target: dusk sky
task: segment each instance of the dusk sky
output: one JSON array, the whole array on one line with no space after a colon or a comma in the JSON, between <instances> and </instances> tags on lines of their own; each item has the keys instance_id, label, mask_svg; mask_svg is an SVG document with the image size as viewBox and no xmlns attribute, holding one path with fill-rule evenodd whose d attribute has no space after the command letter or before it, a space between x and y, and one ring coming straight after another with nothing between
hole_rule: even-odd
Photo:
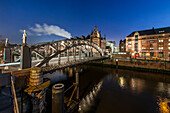
<instances>
[{"instance_id":1,"label":"dusk sky","mask_svg":"<svg viewBox=\"0 0 170 113\"><path fill-rule=\"evenodd\" d=\"M21 44L22 38L22 32L25 28L28 32L28 42L31 43L44 42L48 41L61 39L61 37L73 37L82 35L86 36L91 33L91 30L94 30L95 25L97 25L99 31L101 31L103 37L106 33L106 36L107 41L114 41L114 40L118 43L119 40L124 38L133 31L149 29L153 27L157 28L162 27L166 27L170 26L170 0L0 0L0 34L5 38L9 38L9 43L16 43Z\"/></svg>"}]
</instances>

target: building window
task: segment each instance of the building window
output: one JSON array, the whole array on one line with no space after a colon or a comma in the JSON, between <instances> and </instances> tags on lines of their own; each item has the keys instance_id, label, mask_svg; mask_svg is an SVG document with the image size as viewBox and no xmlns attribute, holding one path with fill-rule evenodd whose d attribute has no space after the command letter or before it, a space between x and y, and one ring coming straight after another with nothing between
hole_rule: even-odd
<instances>
[{"instance_id":1,"label":"building window","mask_svg":"<svg viewBox=\"0 0 170 113\"><path fill-rule=\"evenodd\" d=\"M147 39L145 38L147 37L143 38L141 39Z\"/></svg>"},{"instance_id":2,"label":"building window","mask_svg":"<svg viewBox=\"0 0 170 113\"><path fill-rule=\"evenodd\" d=\"M154 39L154 37L150 37L150 39Z\"/></svg>"},{"instance_id":3,"label":"building window","mask_svg":"<svg viewBox=\"0 0 170 113\"><path fill-rule=\"evenodd\" d=\"M163 50L163 47L159 47L159 50Z\"/></svg>"},{"instance_id":4,"label":"building window","mask_svg":"<svg viewBox=\"0 0 170 113\"><path fill-rule=\"evenodd\" d=\"M159 57L162 58L163 56L163 52L159 52Z\"/></svg>"},{"instance_id":5,"label":"building window","mask_svg":"<svg viewBox=\"0 0 170 113\"><path fill-rule=\"evenodd\" d=\"M146 56L146 52L142 52L142 57L145 57Z\"/></svg>"},{"instance_id":6,"label":"building window","mask_svg":"<svg viewBox=\"0 0 170 113\"><path fill-rule=\"evenodd\" d=\"M145 50L147 48L142 48L142 50Z\"/></svg>"},{"instance_id":7,"label":"building window","mask_svg":"<svg viewBox=\"0 0 170 113\"><path fill-rule=\"evenodd\" d=\"M154 43L154 41L150 41L150 43Z\"/></svg>"},{"instance_id":8,"label":"building window","mask_svg":"<svg viewBox=\"0 0 170 113\"><path fill-rule=\"evenodd\" d=\"M142 41L142 43L146 43L146 41Z\"/></svg>"},{"instance_id":9,"label":"building window","mask_svg":"<svg viewBox=\"0 0 170 113\"><path fill-rule=\"evenodd\" d=\"M167 40L170 42L170 39Z\"/></svg>"},{"instance_id":10,"label":"building window","mask_svg":"<svg viewBox=\"0 0 170 113\"><path fill-rule=\"evenodd\" d=\"M170 45L170 43L167 44Z\"/></svg>"},{"instance_id":11,"label":"building window","mask_svg":"<svg viewBox=\"0 0 170 113\"><path fill-rule=\"evenodd\" d=\"M154 52L150 52L150 57L153 57L154 56Z\"/></svg>"},{"instance_id":12,"label":"building window","mask_svg":"<svg viewBox=\"0 0 170 113\"><path fill-rule=\"evenodd\" d=\"M149 49L153 49L155 48L151 48Z\"/></svg>"},{"instance_id":13,"label":"building window","mask_svg":"<svg viewBox=\"0 0 170 113\"><path fill-rule=\"evenodd\" d=\"M128 42L128 44L131 44L131 42Z\"/></svg>"},{"instance_id":14,"label":"building window","mask_svg":"<svg viewBox=\"0 0 170 113\"><path fill-rule=\"evenodd\" d=\"M128 39L128 41L131 41L131 39Z\"/></svg>"},{"instance_id":15,"label":"building window","mask_svg":"<svg viewBox=\"0 0 170 113\"><path fill-rule=\"evenodd\" d=\"M159 40L159 42L163 42L163 40Z\"/></svg>"},{"instance_id":16,"label":"building window","mask_svg":"<svg viewBox=\"0 0 170 113\"><path fill-rule=\"evenodd\" d=\"M170 50L170 47L167 48Z\"/></svg>"},{"instance_id":17,"label":"building window","mask_svg":"<svg viewBox=\"0 0 170 113\"><path fill-rule=\"evenodd\" d=\"M170 52L168 52L168 57L170 57Z\"/></svg>"},{"instance_id":18,"label":"building window","mask_svg":"<svg viewBox=\"0 0 170 113\"><path fill-rule=\"evenodd\" d=\"M142 45L142 47L145 47L147 45Z\"/></svg>"},{"instance_id":19,"label":"building window","mask_svg":"<svg viewBox=\"0 0 170 113\"><path fill-rule=\"evenodd\" d=\"M160 43L159 46L163 46L163 43Z\"/></svg>"},{"instance_id":20,"label":"building window","mask_svg":"<svg viewBox=\"0 0 170 113\"><path fill-rule=\"evenodd\" d=\"M131 45L128 45L128 47L131 47Z\"/></svg>"}]
</instances>

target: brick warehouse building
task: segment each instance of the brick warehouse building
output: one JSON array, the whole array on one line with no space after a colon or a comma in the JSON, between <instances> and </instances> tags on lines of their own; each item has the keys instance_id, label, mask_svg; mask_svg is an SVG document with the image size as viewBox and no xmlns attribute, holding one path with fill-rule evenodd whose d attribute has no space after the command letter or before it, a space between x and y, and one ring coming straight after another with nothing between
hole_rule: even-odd
<instances>
[{"instance_id":1,"label":"brick warehouse building","mask_svg":"<svg viewBox=\"0 0 170 113\"><path fill-rule=\"evenodd\" d=\"M101 35L101 31L98 32L97 27L96 25L94 31L92 31L90 37L89 41L91 41L96 44L100 47L105 51L106 47L106 37L102 38Z\"/></svg>"},{"instance_id":2,"label":"brick warehouse building","mask_svg":"<svg viewBox=\"0 0 170 113\"><path fill-rule=\"evenodd\" d=\"M126 52L126 39L122 40L120 40L119 45L119 52Z\"/></svg>"},{"instance_id":3,"label":"brick warehouse building","mask_svg":"<svg viewBox=\"0 0 170 113\"><path fill-rule=\"evenodd\" d=\"M140 58L141 57L149 58L158 57L164 59L164 58L169 59L170 59L170 27L166 27L162 28L154 29L154 28L146 30L139 31L135 31L130 34L126 37L126 51L131 53L132 56L136 56L134 55L138 54Z\"/></svg>"},{"instance_id":4,"label":"brick warehouse building","mask_svg":"<svg viewBox=\"0 0 170 113\"><path fill-rule=\"evenodd\" d=\"M106 37L102 38L104 37L101 37L101 31L98 32L97 27L96 25L95 28L91 33L91 34L86 37L85 36L81 36L81 39L85 39L91 41L96 44L103 49L104 53L106 50ZM77 38L79 37L74 37Z\"/></svg>"}]
</instances>

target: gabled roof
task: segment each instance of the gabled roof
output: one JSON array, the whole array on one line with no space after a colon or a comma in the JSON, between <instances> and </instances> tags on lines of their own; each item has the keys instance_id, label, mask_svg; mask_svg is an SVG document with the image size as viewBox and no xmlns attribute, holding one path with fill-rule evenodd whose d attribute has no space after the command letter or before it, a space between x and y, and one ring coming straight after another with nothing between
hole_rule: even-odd
<instances>
[{"instance_id":1,"label":"gabled roof","mask_svg":"<svg viewBox=\"0 0 170 113\"><path fill-rule=\"evenodd\" d=\"M170 27L163 27L165 28L161 28L153 29L155 28L146 30L139 31L135 31L128 35L127 37L133 37L136 32L138 32L140 36L147 35L159 34L170 33Z\"/></svg>"}]
</instances>

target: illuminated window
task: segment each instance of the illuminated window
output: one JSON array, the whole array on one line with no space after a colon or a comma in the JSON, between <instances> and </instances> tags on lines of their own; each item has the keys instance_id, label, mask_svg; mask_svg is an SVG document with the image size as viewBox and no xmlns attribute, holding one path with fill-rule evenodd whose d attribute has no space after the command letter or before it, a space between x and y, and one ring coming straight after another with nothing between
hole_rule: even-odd
<instances>
[{"instance_id":1,"label":"illuminated window","mask_svg":"<svg viewBox=\"0 0 170 113\"><path fill-rule=\"evenodd\" d=\"M151 48L149 49L153 49L155 48Z\"/></svg>"},{"instance_id":2,"label":"illuminated window","mask_svg":"<svg viewBox=\"0 0 170 113\"><path fill-rule=\"evenodd\" d=\"M170 50L170 47L167 48Z\"/></svg>"},{"instance_id":3,"label":"illuminated window","mask_svg":"<svg viewBox=\"0 0 170 113\"><path fill-rule=\"evenodd\" d=\"M128 45L128 47L131 47L131 45Z\"/></svg>"},{"instance_id":4,"label":"illuminated window","mask_svg":"<svg viewBox=\"0 0 170 113\"><path fill-rule=\"evenodd\" d=\"M142 43L146 43L146 41L142 41Z\"/></svg>"},{"instance_id":5,"label":"illuminated window","mask_svg":"<svg viewBox=\"0 0 170 113\"><path fill-rule=\"evenodd\" d=\"M159 42L163 42L163 40L159 40Z\"/></svg>"},{"instance_id":6,"label":"illuminated window","mask_svg":"<svg viewBox=\"0 0 170 113\"><path fill-rule=\"evenodd\" d=\"M170 45L170 43L167 44Z\"/></svg>"},{"instance_id":7,"label":"illuminated window","mask_svg":"<svg viewBox=\"0 0 170 113\"><path fill-rule=\"evenodd\" d=\"M150 43L154 43L154 41L150 41Z\"/></svg>"},{"instance_id":8,"label":"illuminated window","mask_svg":"<svg viewBox=\"0 0 170 113\"><path fill-rule=\"evenodd\" d=\"M142 48L142 50L145 50L147 48Z\"/></svg>"},{"instance_id":9,"label":"illuminated window","mask_svg":"<svg viewBox=\"0 0 170 113\"><path fill-rule=\"evenodd\" d=\"M170 41L170 39L167 40Z\"/></svg>"},{"instance_id":10,"label":"illuminated window","mask_svg":"<svg viewBox=\"0 0 170 113\"><path fill-rule=\"evenodd\" d=\"M163 50L163 47L159 47L159 50Z\"/></svg>"},{"instance_id":11,"label":"illuminated window","mask_svg":"<svg viewBox=\"0 0 170 113\"><path fill-rule=\"evenodd\" d=\"M131 42L128 42L128 44L131 44Z\"/></svg>"}]
</instances>

